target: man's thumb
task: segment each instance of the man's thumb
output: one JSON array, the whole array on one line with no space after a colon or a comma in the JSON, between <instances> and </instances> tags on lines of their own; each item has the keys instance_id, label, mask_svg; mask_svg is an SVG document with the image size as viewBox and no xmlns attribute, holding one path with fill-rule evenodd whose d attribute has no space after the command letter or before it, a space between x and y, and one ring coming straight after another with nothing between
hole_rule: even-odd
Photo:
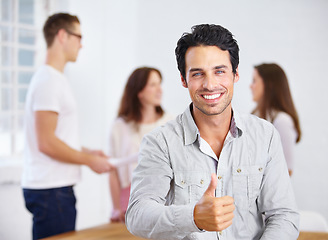
<instances>
[{"instance_id":1,"label":"man's thumb","mask_svg":"<svg viewBox=\"0 0 328 240\"><path fill-rule=\"evenodd\" d=\"M217 185L217 177L215 173L212 173L211 177L211 181L207 189L204 194L205 195L206 195L210 196L215 197L215 192Z\"/></svg>"}]
</instances>

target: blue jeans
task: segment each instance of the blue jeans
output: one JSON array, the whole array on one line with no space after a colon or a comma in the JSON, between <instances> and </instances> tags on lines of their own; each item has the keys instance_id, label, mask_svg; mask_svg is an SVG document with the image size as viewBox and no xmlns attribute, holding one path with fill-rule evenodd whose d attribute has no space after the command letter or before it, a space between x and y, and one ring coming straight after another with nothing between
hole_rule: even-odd
<instances>
[{"instance_id":1,"label":"blue jeans","mask_svg":"<svg viewBox=\"0 0 328 240\"><path fill-rule=\"evenodd\" d=\"M66 232L75 230L76 214L76 210L75 206L76 200L72 186L68 186L70 187L65 187L49 189L33 190L35 189L23 189L25 201L26 208L33 214L33 240L47 237Z\"/></svg>"}]
</instances>

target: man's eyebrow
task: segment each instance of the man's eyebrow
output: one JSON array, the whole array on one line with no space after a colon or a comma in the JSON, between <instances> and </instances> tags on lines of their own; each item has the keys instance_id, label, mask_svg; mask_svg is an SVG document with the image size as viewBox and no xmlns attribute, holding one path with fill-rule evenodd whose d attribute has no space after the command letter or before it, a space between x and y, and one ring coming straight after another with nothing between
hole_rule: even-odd
<instances>
[{"instance_id":1,"label":"man's eyebrow","mask_svg":"<svg viewBox=\"0 0 328 240\"><path fill-rule=\"evenodd\" d=\"M226 69L229 67L225 65L218 65L220 66L216 66L212 69Z\"/></svg>"},{"instance_id":2,"label":"man's eyebrow","mask_svg":"<svg viewBox=\"0 0 328 240\"><path fill-rule=\"evenodd\" d=\"M192 72L201 71L204 69L200 68L191 68L190 70L189 68L189 72Z\"/></svg>"},{"instance_id":3,"label":"man's eyebrow","mask_svg":"<svg viewBox=\"0 0 328 240\"><path fill-rule=\"evenodd\" d=\"M228 66L221 64L223 65L219 65L212 68L216 70L219 69L227 69L228 67ZM189 69L189 72L203 71L203 69L201 68L193 68Z\"/></svg>"}]
</instances>

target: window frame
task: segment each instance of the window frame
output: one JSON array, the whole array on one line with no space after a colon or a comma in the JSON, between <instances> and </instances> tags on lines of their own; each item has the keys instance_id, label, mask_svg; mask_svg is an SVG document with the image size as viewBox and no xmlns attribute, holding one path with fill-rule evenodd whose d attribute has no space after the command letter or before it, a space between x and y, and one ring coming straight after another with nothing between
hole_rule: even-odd
<instances>
[{"instance_id":1,"label":"window frame","mask_svg":"<svg viewBox=\"0 0 328 240\"><path fill-rule=\"evenodd\" d=\"M1 60L0 69L1 74L8 72L10 77L9 82L4 83L1 75L0 82L0 98L3 90L4 89L9 87L11 94L9 102L9 109L4 110L0 104L0 116L9 119L9 127L2 132L0 132L0 139L5 142L0 142L0 146L9 145L9 150L7 149L0 152L0 163L11 162L15 161L22 162L23 146L24 136L23 138L24 126L24 120L23 122L25 101L21 102L19 98L20 96L20 91L25 91L25 97L29 84L30 83L19 83L19 73L30 73L31 75L35 72L39 62L38 56L40 48L38 43L42 37L42 33L40 27L40 14L43 16L49 12L49 3L47 0L43 2L38 0L33 1L33 24L20 23L19 12L20 0L10 0L11 17L7 20L0 19L0 27L10 28L12 37L4 41L0 41L0 53L2 54L3 47L10 47L8 58L10 62L8 65L3 65ZM30 66L19 65L19 50L25 50L32 51L33 55L33 64ZM27 30L31 32L34 39L34 44L22 43L20 41L20 30ZM7 134L8 138L2 136L2 134ZM9 138L10 142L5 143ZM0 103L2 104L2 99L0 99Z\"/></svg>"}]
</instances>

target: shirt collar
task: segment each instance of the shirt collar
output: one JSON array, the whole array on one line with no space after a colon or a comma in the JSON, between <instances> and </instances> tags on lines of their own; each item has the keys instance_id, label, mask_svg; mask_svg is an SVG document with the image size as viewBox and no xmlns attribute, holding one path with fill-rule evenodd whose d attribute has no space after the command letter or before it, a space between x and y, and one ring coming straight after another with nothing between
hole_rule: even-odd
<instances>
[{"instance_id":1,"label":"shirt collar","mask_svg":"<svg viewBox=\"0 0 328 240\"><path fill-rule=\"evenodd\" d=\"M188 145L193 143L196 141L199 134L199 131L196 124L195 123L191 113L192 111L192 102L188 107L183 114L182 118L182 122L184 133L184 141L185 145Z\"/></svg>"},{"instance_id":2,"label":"shirt collar","mask_svg":"<svg viewBox=\"0 0 328 240\"><path fill-rule=\"evenodd\" d=\"M185 111L182 116L182 123L184 131L184 144L187 145L194 143L197 140L199 135L199 131L197 126L192 116L192 111L193 107L192 102ZM239 115L240 114L235 111L233 111L232 118L230 126L230 132L231 134L234 138L241 137L243 131L241 130L244 128L241 120L240 119Z\"/></svg>"}]
</instances>

